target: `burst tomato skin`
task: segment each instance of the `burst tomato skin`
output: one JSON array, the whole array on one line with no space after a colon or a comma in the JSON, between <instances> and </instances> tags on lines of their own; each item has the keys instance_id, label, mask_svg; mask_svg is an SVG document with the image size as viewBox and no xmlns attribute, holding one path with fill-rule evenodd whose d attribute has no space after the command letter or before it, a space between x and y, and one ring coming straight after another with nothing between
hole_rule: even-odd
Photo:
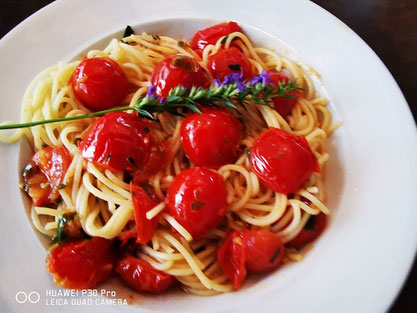
<instances>
[{"instance_id":1,"label":"burst tomato skin","mask_svg":"<svg viewBox=\"0 0 417 313\"><path fill-rule=\"evenodd\" d=\"M289 93L287 94L297 99L292 99L285 97L276 97L272 99L274 106L276 110L281 116L285 117L291 113L292 109L296 104L298 99L301 95L301 91L296 89ZM268 73L268 75L270 79L272 84L277 85L279 84L277 83L285 82L287 85L289 81L289 78L285 75L281 73Z\"/></svg>"},{"instance_id":2,"label":"burst tomato skin","mask_svg":"<svg viewBox=\"0 0 417 313\"><path fill-rule=\"evenodd\" d=\"M318 163L306 140L303 136L297 137L290 133L280 129L271 127L257 138L250 154L250 162L253 170L261 182L267 187L276 192L287 194L293 193L303 185L315 170L318 171Z\"/></svg>"},{"instance_id":3,"label":"burst tomato skin","mask_svg":"<svg viewBox=\"0 0 417 313\"><path fill-rule=\"evenodd\" d=\"M39 150L33 155L31 160L25 168L23 172L23 180L26 190L36 206L49 205L59 198L58 186L59 186L63 183L66 172L71 163L71 155L65 146L48 146L40 150Z\"/></svg>"},{"instance_id":4,"label":"burst tomato skin","mask_svg":"<svg viewBox=\"0 0 417 313\"><path fill-rule=\"evenodd\" d=\"M174 284L176 280L174 276L165 273L156 269L146 261L128 254L120 259L117 264L116 271L127 285L139 292L161 293Z\"/></svg>"},{"instance_id":5,"label":"burst tomato skin","mask_svg":"<svg viewBox=\"0 0 417 313\"><path fill-rule=\"evenodd\" d=\"M215 44L222 37L234 32L243 32L239 25L235 22L232 21L227 23L221 23L196 32L196 33L193 37L190 42L190 47L195 50L201 55L202 50L209 44Z\"/></svg>"},{"instance_id":6,"label":"burst tomato skin","mask_svg":"<svg viewBox=\"0 0 417 313\"><path fill-rule=\"evenodd\" d=\"M235 289L240 289L246 276L246 269L245 264L247 255L244 247L243 236L242 232L236 231L231 231L228 235L225 241L222 245L217 252L217 257L219 264L223 271L226 275L232 282Z\"/></svg>"},{"instance_id":7,"label":"burst tomato skin","mask_svg":"<svg viewBox=\"0 0 417 313\"><path fill-rule=\"evenodd\" d=\"M300 232L297 236L287 243L288 246L293 247L299 249L318 238L322 232L323 232L327 225L327 219L325 214L321 213L317 215L312 215L306 225Z\"/></svg>"},{"instance_id":8,"label":"burst tomato skin","mask_svg":"<svg viewBox=\"0 0 417 313\"><path fill-rule=\"evenodd\" d=\"M173 55L166 58L159 63L154 70L151 77L151 83L156 89L156 94L162 97L167 97L170 90L178 86L182 86L189 89L193 86L207 88L210 84L210 80L206 70L201 67L193 58L182 55Z\"/></svg>"},{"instance_id":9,"label":"burst tomato skin","mask_svg":"<svg viewBox=\"0 0 417 313\"><path fill-rule=\"evenodd\" d=\"M72 86L76 97L87 107L93 111L98 111L112 108L120 104L127 94L129 83L118 63L108 58L102 58L98 57L96 58L84 59L77 67L70 80Z\"/></svg>"},{"instance_id":10,"label":"burst tomato skin","mask_svg":"<svg viewBox=\"0 0 417 313\"><path fill-rule=\"evenodd\" d=\"M194 167L186 170L177 175L169 187L167 195L167 205L169 214L175 218L191 235L195 239L199 239L205 236L220 223L226 212L226 188L222 176L216 172L198 167Z\"/></svg>"},{"instance_id":11,"label":"burst tomato skin","mask_svg":"<svg viewBox=\"0 0 417 313\"><path fill-rule=\"evenodd\" d=\"M222 82L227 75L237 73L242 75L242 80L248 79L253 77L253 73L252 66L249 60L241 51L234 47L227 49L222 49L215 54L208 57L207 68L212 72L213 77L217 77Z\"/></svg>"},{"instance_id":12,"label":"burst tomato skin","mask_svg":"<svg viewBox=\"0 0 417 313\"><path fill-rule=\"evenodd\" d=\"M131 114L124 112L113 112L100 117L90 128L81 142L80 147L83 158L90 162L115 172L128 171L145 170L150 159L152 147L159 144L153 139L153 132L149 123L145 120L138 117L136 113Z\"/></svg>"},{"instance_id":13,"label":"burst tomato skin","mask_svg":"<svg viewBox=\"0 0 417 313\"><path fill-rule=\"evenodd\" d=\"M149 196L142 187L139 186L132 181L130 184L130 190L132 197L137 234L136 238L136 242L142 244L146 244L153 236L159 220L159 214L150 220L147 219L146 214L150 210L155 207L159 203L156 201L156 195L152 197Z\"/></svg>"},{"instance_id":14,"label":"burst tomato skin","mask_svg":"<svg viewBox=\"0 0 417 313\"><path fill-rule=\"evenodd\" d=\"M49 182L54 188L63 183L64 178L67 170L71 162L71 154L65 146L49 146L40 150L35 153L32 159L33 161L47 177Z\"/></svg>"},{"instance_id":15,"label":"burst tomato skin","mask_svg":"<svg viewBox=\"0 0 417 313\"><path fill-rule=\"evenodd\" d=\"M217 252L217 256L219 264L223 271L233 283L235 289L240 289L248 271L259 273L272 271L280 265L285 255L285 250L284 245L280 239L273 233L267 230L260 229L258 230L250 230L246 229L242 231L234 230L228 234L224 242Z\"/></svg>"},{"instance_id":16,"label":"burst tomato skin","mask_svg":"<svg viewBox=\"0 0 417 313\"><path fill-rule=\"evenodd\" d=\"M281 263L285 255L285 250L283 242L273 233L267 230L261 229L259 230L243 230L242 236L246 251L246 266L247 270L258 273L271 271L277 268Z\"/></svg>"},{"instance_id":17,"label":"burst tomato skin","mask_svg":"<svg viewBox=\"0 0 417 313\"><path fill-rule=\"evenodd\" d=\"M109 278L113 272L115 260L112 248L112 241L97 237L89 239L65 242L53 249L47 261L47 270L53 274L56 283L65 288L76 289L85 289L92 288Z\"/></svg>"},{"instance_id":18,"label":"burst tomato skin","mask_svg":"<svg viewBox=\"0 0 417 313\"><path fill-rule=\"evenodd\" d=\"M215 108L207 108L202 110L202 114L196 113L190 115L182 122L180 131L181 141L183 147L186 155L195 165L205 167L217 167L228 163L232 163L236 160L238 147L242 134L242 125L237 118L230 113L224 110Z\"/></svg>"}]
</instances>

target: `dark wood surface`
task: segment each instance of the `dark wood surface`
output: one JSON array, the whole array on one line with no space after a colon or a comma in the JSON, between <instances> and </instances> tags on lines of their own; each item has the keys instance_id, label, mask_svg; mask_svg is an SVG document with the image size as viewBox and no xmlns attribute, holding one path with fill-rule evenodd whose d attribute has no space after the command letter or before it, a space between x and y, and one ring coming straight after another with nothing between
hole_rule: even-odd
<instances>
[{"instance_id":1,"label":"dark wood surface","mask_svg":"<svg viewBox=\"0 0 417 313\"><path fill-rule=\"evenodd\" d=\"M391 72L398 83L406 98L413 113L414 119L417 120L417 0L315 0L313 1L333 14L349 26L366 41L382 60ZM0 0L0 38L27 17L52 1L48 0ZM417 264L415 264L399 296L389 311L391 313L417 313Z\"/></svg>"}]
</instances>

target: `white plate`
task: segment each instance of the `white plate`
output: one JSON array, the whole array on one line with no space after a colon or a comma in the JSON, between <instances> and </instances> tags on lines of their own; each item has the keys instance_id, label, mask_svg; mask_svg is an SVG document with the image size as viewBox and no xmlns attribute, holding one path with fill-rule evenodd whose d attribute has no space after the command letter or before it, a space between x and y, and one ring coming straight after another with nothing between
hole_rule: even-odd
<instances>
[{"instance_id":1,"label":"white plate","mask_svg":"<svg viewBox=\"0 0 417 313\"><path fill-rule=\"evenodd\" d=\"M99 312L103 310L141 312L150 311L181 312L381 312L387 310L400 288L411 265L417 246L417 213L414 196L417 185L417 139L415 126L406 102L393 78L372 50L347 26L313 3L302 0L272 0L259 2L236 0L185 1L153 1L69 0L55 2L33 15L3 38L0 42L0 109L0 120L19 120L20 105L25 88L34 76L49 65L69 60L89 46L127 26L174 18L188 18L182 23L169 21L147 24L141 27L165 27L160 33L184 31L183 35L188 38L196 29L189 28L205 26L217 20L235 20L242 24L254 41L265 42L271 47L279 45L301 61L312 66L320 74L337 119L344 123L331 139L331 157L327 179L329 187L329 207L334 210L329 227L303 262L284 267L273 274L238 292L207 298L194 297L186 294L171 294L158 297L141 296L134 306L95 306L96 297L77 297L85 300L91 298L94 302L87 307L71 304L72 297L55 297L49 293L54 289L50 275L44 269L45 251L31 227L25 213L17 186L19 178L18 145L0 144L0 171L3 177L0 192L2 203L0 223L1 255L0 312L86 312ZM18 304L15 298L18 292L37 292L40 296L39 302ZM52 305L52 299L60 298L62 306ZM32 293L31 299L37 301L37 295ZM281 40L271 39L268 33ZM17 299L24 299L23 293ZM68 306L61 299L69 301Z\"/></svg>"}]
</instances>

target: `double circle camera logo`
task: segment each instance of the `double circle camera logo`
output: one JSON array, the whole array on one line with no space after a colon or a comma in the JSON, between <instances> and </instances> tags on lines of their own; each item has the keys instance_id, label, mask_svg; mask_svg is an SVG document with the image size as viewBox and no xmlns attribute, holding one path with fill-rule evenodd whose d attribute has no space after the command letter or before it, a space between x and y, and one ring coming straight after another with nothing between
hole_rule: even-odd
<instances>
[{"instance_id":1,"label":"double circle camera logo","mask_svg":"<svg viewBox=\"0 0 417 313\"><path fill-rule=\"evenodd\" d=\"M16 302L21 304L27 302L32 303L34 304L39 302L40 300L40 295L38 292L34 291L27 293L23 291L20 291L16 293L15 298Z\"/></svg>"}]
</instances>

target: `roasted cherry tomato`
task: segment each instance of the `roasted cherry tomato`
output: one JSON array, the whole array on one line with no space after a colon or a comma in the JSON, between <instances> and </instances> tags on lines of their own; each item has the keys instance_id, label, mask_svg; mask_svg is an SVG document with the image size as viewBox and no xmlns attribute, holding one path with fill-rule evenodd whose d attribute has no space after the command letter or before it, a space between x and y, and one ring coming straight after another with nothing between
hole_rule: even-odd
<instances>
[{"instance_id":1,"label":"roasted cherry tomato","mask_svg":"<svg viewBox=\"0 0 417 313\"><path fill-rule=\"evenodd\" d=\"M248 79L253 77L252 65L249 60L241 51L234 47L218 51L216 54L209 56L207 64L207 68L210 70L214 77L217 77L222 82L227 75L237 73L242 75L242 80Z\"/></svg>"},{"instance_id":2,"label":"roasted cherry tomato","mask_svg":"<svg viewBox=\"0 0 417 313\"><path fill-rule=\"evenodd\" d=\"M109 278L113 272L115 260L113 251L111 246L112 242L109 240L97 237L85 240L78 240L69 242L65 242L53 249L47 261L47 267L48 271L54 274L55 283L65 288L76 289L85 289L92 288Z\"/></svg>"},{"instance_id":3,"label":"roasted cherry tomato","mask_svg":"<svg viewBox=\"0 0 417 313\"><path fill-rule=\"evenodd\" d=\"M237 118L227 111L215 108L207 108L202 110L202 114L196 113L190 115L182 122L180 132L182 145L186 155L196 166L215 167L228 163L232 163L236 160L238 147L242 134L242 125Z\"/></svg>"},{"instance_id":4,"label":"roasted cherry tomato","mask_svg":"<svg viewBox=\"0 0 417 313\"><path fill-rule=\"evenodd\" d=\"M326 215L322 213L310 216L308 221L304 227L297 236L287 243L287 245L298 249L302 248L305 245L313 241L323 232L327 225Z\"/></svg>"},{"instance_id":5,"label":"roasted cherry tomato","mask_svg":"<svg viewBox=\"0 0 417 313\"><path fill-rule=\"evenodd\" d=\"M136 185L133 180L130 184L130 190L132 197L137 234L137 238L136 242L142 244L146 244L152 237L154 233L158 223L159 219L159 214L150 220L147 220L146 213L153 208L158 204L156 195L149 195L141 186Z\"/></svg>"},{"instance_id":6,"label":"roasted cherry tomato","mask_svg":"<svg viewBox=\"0 0 417 313\"><path fill-rule=\"evenodd\" d=\"M281 116L285 117L291 113L292 108L296 105L297 101L301 94L301 90L296 89L293 91L287 94L291 96L295 98L295 99L284 97L276 97L272 99L274 106L276 110ZM280 83L285 82L287 85L290 79L285 75L281 73L274 73L270 72L268 75L270 79L272 84L277 85Z\"/></svg>"},{"instance_id":7,"label":"roasted cherry tomato","mask_svg":"<svg viewBox=\"0 0 417 313\"><path fill-rule=\"evenodd\" d=\"M199 239L205 236L209 231L213 229L219 224L226 212L226 188L222 176L216 172L206 169L195 167L184 171L175 177L168 190L167 197L168 212L189 232L194 239Z\"/></svg>"},{"instance_id":8,"label":"roasted cherry tomato","mask_svg":"<svg viewBox=\"0 0 417 313\"><path fill-rule=\"evenodd\" d=\"M128 254L120 259L117 264L116 271L125 283L135 290L140 292L161 293L171 286L176 281L175 277L156 269L146 261Z\"/></svg>"},{"instance_id":9,"label":"roasted cherry tomato","mask_svg":"<svg viewBox=\"0 0 417 313\"><path fill-rule=\"evenodd\" d=\"M261 230L243 230L243 240L246 251L246 269L253 272L267 272L276 269L281 263L285 255L285 250L283 242L273 233L267 230L259 229Z\"/></svg>"},{"instance_id":10,"label":"roasted cherry tomato","mask_svg":"<svg viewBox=\"0 0 417 313\"><path fill-rule=\"evenodd\" d=\"M243 32L239 25L235 22L224 23L218 24L208 28L198 31L191 40L190 45L191 48L197 51L197 53L201 54L201 52L207 45L212 44L216 44L219 39L231 33L236 32Z\"/></svg>"},{"instance_id":11,"label":"roasted cherry tomato","mask_svg":"<svg viewBox=\"0 0 417 313\"><path fill-rule=\"evenodd\" d=\"M105 115L100 118L92 125L83 139L80 145L82 156L87 160L112 171L150 171L154 172L158 170L157 168L147 169L148 162L152 162L152 166L156 166L150 157L152 153L152 147L159 145L160 143L156 141L149 123L144 119L138 117L136 113L131 114L124 112L114 112ZM162 167L163 163L158 165Z\"/></svg>"},{"instance_id":12,"label":"roasted cherry tomato","mask_svg":"<svg viewBox=\"0 0 417 313\"><path fill-rule=\"evenodd\" d=\"M151 77L151 83L156 87L156 94L162 97L167 97L170 90L178 86L182 86L189 89L193 86L207 88L210 84L209 77L205 69L202 68L193 58L182 55L173 55L175 56L170 56L161 61L156 67Z\"/></svg>"},{"instance_id":13,"label":"roasted cherry tomato","mask_svg":"<svg viewBox=\"0 0 417 313\"><path fill-rule=\"evenodd\" d=\"M246 269L245 265L246 259L246 252L244 247L243 236L242 232L232 231L227 237L225 241L222 246L218 249L217 254L218 261L220 266L225 274L232 282L235 289L240 289L245 278L246 274Z\"/></svg>"},{"instance_id":14,"label":"roasted cherry tomato","mask_svg":"<svg viewBox=\"0 0 417 313\"><path fill-rule=\"evenodd\" d=\"M71 162L71 155L65 146L49 146L38 151L34 154L30 163L23 169L23 176L24 188L29 194L34 202L35 205L45 205L53 203L59 196L58 189L62 187L63 181L67 170Z\"/></svg>"},{"instance_id":15,"label":"roasted cherry tomato","mask_svg":"<svg viewBox=\"0 0 417 313\"><path fill-rule=\"evenodd\" d=\"M88 108L93 111L98 111L112 108L120 104L127 94L129 83L118 63L108 58L90 58L82 61L75 70L71 78L70 82L73 87L75 95Z\"/></svg>"},{"instance_id":16,"label":"roasted cherry tomato","mask_svg":"<svg viewBox=\"0 0 417 313\"><path fill-rule=\"evenodd\" d=\"M293 193L303 185L315 170L318 171L318 162L306 140L303 136L297 137L290 133L280 129L271 127L269 130L259 136L255 142L250 154L250 162L253 170L263 184L274 191L285 194Z\"/></svg>"},{"instance_id":17,"label":"roasted cherry tomato","mask_svg":"<svg viewBox=\"0 0 417 313\"><path fill-rule=\"evenodd\" d=\"M32 200L35 206L44 206L53 203L52 189L45 174L41 172L38 166L36 166L32 161L27 164L23 170L23 184L22 189L28 193Z\"/></svg>"}]
</instances>

